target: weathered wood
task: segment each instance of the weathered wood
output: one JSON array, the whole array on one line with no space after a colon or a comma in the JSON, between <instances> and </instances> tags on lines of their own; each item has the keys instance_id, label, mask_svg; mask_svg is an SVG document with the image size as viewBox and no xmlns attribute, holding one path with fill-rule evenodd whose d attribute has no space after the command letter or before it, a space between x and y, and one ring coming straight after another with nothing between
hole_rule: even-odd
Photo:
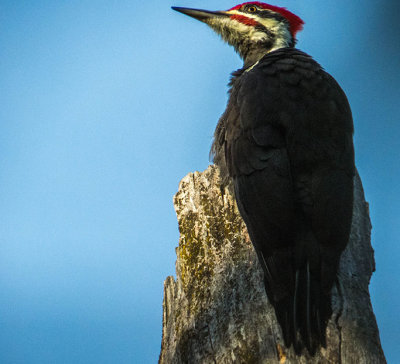
<instances>
[{"instance_id":1,"label":"weathered wood","mask_svg":"<svg viewBox=\"0 0 400 364\"><path fill-rule=\"evenodd\" d=\"M193 363L359 363L386 363L380 343L379 334L369 295L368 286L374 267L374 258L370 240L371 225L360 178L356 176L354 190L355 200L350 243L342 255L339 274L340 288L333 288L333 314L327 329L327 349L321 348L312 359L306 351L300 356L296 356L293 350L285 348L273 308L269 303L263 285L263 273L229 188L221 189L218 169L211 165L206 171L187 175L181 182L174 201L179 223L180 237L176 265L176 279L167 276L164 286L162 347L159 362L164 364Z\"/></svg>"}]
</instances>

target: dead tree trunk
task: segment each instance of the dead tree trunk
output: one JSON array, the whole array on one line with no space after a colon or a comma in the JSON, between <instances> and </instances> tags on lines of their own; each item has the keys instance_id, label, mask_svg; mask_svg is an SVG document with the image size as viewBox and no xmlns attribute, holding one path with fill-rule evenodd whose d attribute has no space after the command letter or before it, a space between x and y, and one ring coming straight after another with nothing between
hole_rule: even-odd
<instances>
[{"instance_id":1,"label":"dead tree trunk","mask_svg":"<svg viewBox=\"0 0 400 364\"><path fill-rule=\"evenodd\" d=\"M313 358L306 351L300 356L296 356L293 349L288 350L283 344L282 335L272 307L269 303L263 285L263 273L231 193L227 188L221 190L218 169L211 165L206 171L187 175L181 182L174 201L179 223L180 237L176 265L176 279L167 276L164 286L162 342L159 364L191 363L272 363L386 363L380 343L379 334L369 295L368 286L374 267L373 250L370 243L370 223L368 210L359 176L355 178L353 219L350 243L342 255L339 276L342 287L333 289L333 314L327 327L327 349L321 348Z\"/></svg>"}]
</instances>

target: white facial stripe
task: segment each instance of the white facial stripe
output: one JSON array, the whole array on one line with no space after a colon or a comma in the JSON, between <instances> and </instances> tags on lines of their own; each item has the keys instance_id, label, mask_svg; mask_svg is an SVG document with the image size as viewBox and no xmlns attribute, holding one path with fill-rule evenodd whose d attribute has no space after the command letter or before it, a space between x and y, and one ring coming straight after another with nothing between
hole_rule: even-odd
<instances>
[{"instance_id":1,"label":"white facial stripe","mask_svg":"<svg viewBox=\"0 0 400 364\"><path fill-rule=\"evenodd\" d=\"M253 14L240 12L237 10L231 10L233 11L228 11L225 13L232 15L238 15L249 18L253 19L257 21L258 19L256 14Z\"/></svg>"},{"instance_id":2,"label":"white facial stripe","mask_svg":"<svg viewBox=\"0 0 400 364\"><path fill-rule=\"evenodd\" d=\"M246 14L236 9L237 10L230 10L225 13L228 13L233 15L237 14L238 15L243 15L247 16L248 15L250 17L255 14L248 13L250 14L247 14L246 12Z\"/></svg>"}]
</instances>

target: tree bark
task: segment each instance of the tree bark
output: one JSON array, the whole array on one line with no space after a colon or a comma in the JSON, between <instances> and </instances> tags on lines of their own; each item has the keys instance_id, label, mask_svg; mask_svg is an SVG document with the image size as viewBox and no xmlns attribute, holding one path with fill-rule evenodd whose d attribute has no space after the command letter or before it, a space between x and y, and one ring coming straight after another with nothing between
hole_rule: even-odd
<instances>
[{"instance_id":1,"label":"tree bark","mask_svg":"<svg viewBox=\"0 0 400 364\"><path fill-rule=\"evenodd\" d=\"M281 331L264 289L262 271L251 243L244 223L240 216L230 188L222 188L217 166L210 166L206 171L191 173L181 181L178 192L173 199L178 218L180 235L176 265L176 280L170 276L165 280L164 288L162 342L159 363L171 364L190 363L272 363L386 363L380 343L379 334L369 295L368 287L371 276L375 268L373 251L370 241L371 224L361 182L357 174L354 183L354 205L351 238L346 250L342 254L339 271L340 287L334 287L332 292L333 314L327 326L327 347L319 350L312 358L305 349L300 357L284 346Z\"/></svg>"}]
</instances>

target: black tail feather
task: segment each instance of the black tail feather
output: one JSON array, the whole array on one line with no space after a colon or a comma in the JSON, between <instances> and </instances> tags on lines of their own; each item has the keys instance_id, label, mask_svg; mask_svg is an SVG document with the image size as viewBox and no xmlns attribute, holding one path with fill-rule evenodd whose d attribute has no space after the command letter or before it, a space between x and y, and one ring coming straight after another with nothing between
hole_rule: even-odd
<instances>
[{"instance_id":1,"label":"black tail feather","mask_svg":"<svg viewBox=\"0 0 400 364\"><path fill-rule=\"evenodd\" d=\"M291 335L293 338L294 347L296 351L301 350L301 346L298 341L298 335L297 337L298 328L297 323L298 317L297 312L298 308L299 278L299 272L297 269L295 277L295 283L294 296L292 305L293 313L293 321L292 325L293 331Z\"/></svg>"},{"instance_id":2,"label":"black tail feather","mask_svg":"<svg viewBox=\"0 0 400 364\"><path fill-rule=\"evenodd\" d=\"M300 355L305 347L311 355L314 355L319 346L326 347L326 329L327 323L332 312L331 303L331 296L323 292L319 279L312 274L309 261L304 266L295 272L293 295L276 302L271 300L275 310L278 321L282 329L283 338L286 346L289 347L293 345L295 352ZM268 284L266 278L266 287L268 295Z\"/></svg>"},{"instance_id":3,"label":"black tail feather","mask_svg":"<svg viewBox=\"0 0 400 364\"><path fill-rule=\"evenodd\" d=\"M306 271L306 318L307 338L307 342L306 346L312 350L313 348L313 342L311 324L311 317L310 319L311 314L310 309L311 311L311 301L310 303L311 295L311 283L309 263L307 260Z\"/></svg>"}]
</instances>

